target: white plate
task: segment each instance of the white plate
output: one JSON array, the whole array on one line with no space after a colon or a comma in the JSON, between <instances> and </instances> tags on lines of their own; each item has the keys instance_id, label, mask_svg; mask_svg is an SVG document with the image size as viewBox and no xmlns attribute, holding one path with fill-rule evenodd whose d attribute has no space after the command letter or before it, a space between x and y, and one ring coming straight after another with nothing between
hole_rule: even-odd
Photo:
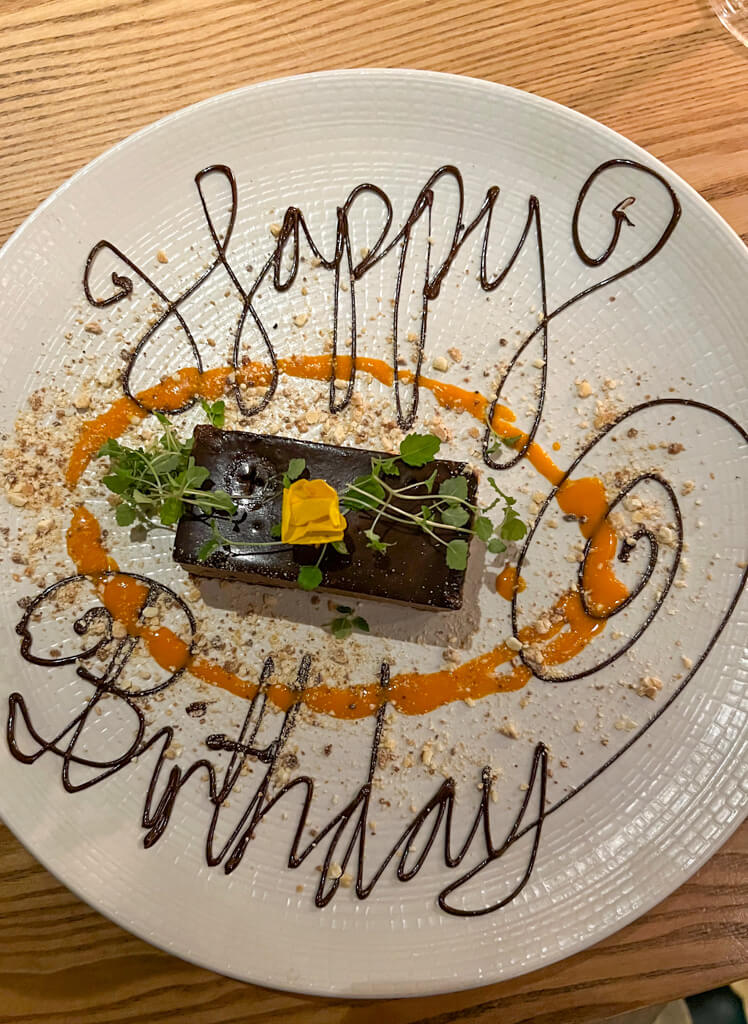
<instances>
[{"instance_id":1,"label":"white plate","mask_svg":"<svg viewBox=\"0 0 748 1024\"><path fill-rule=\"evenodd\" d=\"M292 990L349 996L413 995L459 989L515 976L577 952L633 920L685 881L737 827L746 803L746 604L739 602L707 657L706 652L740 589L745 550L744 444L730 421L691 406L673 405L638 414L588 455L581 470L660 469L672 483L683 513L688 571L680 569L653 624L630 653L606 668L561 686L533 681L522 691L456 703L422 717L389 713L385 734L394 738L394 759L377 769L371 801L366 879L422 803L452 773L457 785L456 843L480 804L481 763L502 773L489 806L494 843L498 846L521 808L536 742L552 747L547 814L529 883L501 910L467 919L440 911L436 897L477 859L482 832L461 870L443 865L441 833L422 872L403 884L389 867L367 901L343 886L324 910L313 906L325 844L296 871L285 866L299 808L292 796L262 823L239 868L230 875L204 861L208 808L198 780L181 793L163 838L145 851L140 820L154 752L90 789L66 795L54 752L24 765L2 743L2 817L35 856L81 897L126 928L177 955L235 977ZM244 281L275 245L269 227L291 203L302 208L328 252L334 241L335 210L358 182L374 182L391 194L398 227L431 173L444 164L457 164L465 178L465 220L475 215L490 185L502 187L491 226L490 267L509 257L519 237L532 193L540 202L549 314L571 297L643 259L674 211L671 187L683 211L672 235L653 259L548 319L548 397L536 437L567 469L590 435L597 400L619 412L649 397L703 402L746 420L747 256L742 243L697 194L657 161L617 134L551 102L485 82L407 70L327 73L261 84L183 110L121 143L75 176L33 215L4 248L0 261L4 427L7 431L42 377L73 394L99 365L120 367L119 348L142 332L153 296L135 274L133 298L98 310L85 305L80 278L87 254L100 238L114 243L168 290L212 259L210 240L192 178L203 166L229 164L238 184L238 212L229 254ZM514 270L499 290L485 294L476 283L478 243L467 245L432 303L423 373L438 378L431 361L456 344L471 370L451 368L445 376L489 386L481 369L510 353L537 325L542 305L534 228ZM373 633L345 646L359 680L371 679L383 651L393 668L436 669L454 632L460 661L486 650L511 634L510 606L491 590L496 564L474 552L467 612L411 615L363 602ZM18 598L37 591L8 560L2 606L3 697L20 690L37 731L48 739L72 720L92 691L72 667L34 668L18 656ZM355 794L367 777L373 719L340 725L324 718L297 731L299 768L319 783L309 824L319 829ZM250 612L238 620L255 645L246 654L249 666L275 643L311 643L325 672L330 648L321 627L330 614L305 595L284 596L269 610L256 590L229 591ZM304 263L309 292L267 293L270 332L282 356L319 343L316 327L328 325L332 277ZM183 712L197 685L185 676L155 708L155 725L178 725L183 750L167 769L207 755L220 765L228 755L205 750L205 730L233 732L247 705L219 690L205 729ZM576 571L562 556L579 536L573 523L549 530L550 506L531 543L520 615L554 572ZM387 355L393 261L362 278L359 351ZM225 361L236 304L226 277L208 305L204 289L189 316L206 361ZM469 906L497 901L513 887L528 865L533 829L469 889ZM129 545L109 522L119 565L183 587L185 575L169 566L168 543ZM618 165L597 175L579 216L582 245L593 256L605 250L614 222L623 228L616 250L603 267L586 266L572 245L572 217L583 183L598 166L610 160L638 162L650 171ZM88 727L88 756L104 760L120 752L128 727L112 699ZM435 261L454 219L453 184L437 186L431 234ZM551 487L524 464L501 477L527 516L533 492ZM634 628L625 613L572 664L583 669ZM654 579L628 611L641 618L664 585L659 573L675 556L664 542ZM466 441L468 420L444 414L456 440L444 450L478 459L479 443ZM378 214L367 205L354 230L354 260L376 232ZM181 357L163 336L144 362L173 368ZM536 396L533 383L514 386L514 405L522 415ZM526 354L525 370L540 376L543 330ZM652 701L631 689L646 674L664 683ZM223 815L239 815L253 790L247 780ZM77 345L88 355L67 374L59 367ZM208 200L220 234L226 192ZM630 227L610 212L631 195ZM434 415L430 395L424 391L417 427ZM50 579L68 573L64 560L43 565ZM291 322L308 305L312 318L303 330ZM524 824L531 824L539 804L536 784ZM19 725L19 747L31 752L35 743ZM12 529L34 520L11 508ZM413 232L420 253L426 244L423 224ZM325 388L307 389L324 411ZM93 290L108 288L99 262ZM85 491L65 497L65 515ZM268 713L268 742L280 716ZM82 330L94 318L103 334ZM584 379L595 393L578 397Z\"/></svg>"}]
</instances>

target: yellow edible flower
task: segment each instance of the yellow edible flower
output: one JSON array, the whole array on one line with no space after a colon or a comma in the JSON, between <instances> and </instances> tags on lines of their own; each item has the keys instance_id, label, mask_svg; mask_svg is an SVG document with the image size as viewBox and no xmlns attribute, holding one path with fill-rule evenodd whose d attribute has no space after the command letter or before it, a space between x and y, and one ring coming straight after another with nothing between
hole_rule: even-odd
<instances>
[{"instance_id":1,"label":"yellow edible flower","mask_svg":"<svg viewBox=\"0 0 748 1024\"><path fill-rule=\"evenodd\" d=\"M342 540L347 523L339 508L338 494L328 483L321 479L306 480L301 479L294 482L284 490L282 508L281 538L284 543L304 545L318 545Z\"/></svg>"}]
</instances>

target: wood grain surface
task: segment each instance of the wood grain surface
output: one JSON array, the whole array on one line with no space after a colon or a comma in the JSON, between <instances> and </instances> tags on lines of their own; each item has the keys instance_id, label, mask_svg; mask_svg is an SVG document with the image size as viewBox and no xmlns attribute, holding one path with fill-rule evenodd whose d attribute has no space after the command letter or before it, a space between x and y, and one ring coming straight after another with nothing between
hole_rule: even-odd
<instances>
[{"instance_id":1,"label":"wood grain surface","mask_svg":"<svg viewBox=\"0 0 748 1024\"><path fill-rule=\"evenodd\" d=\"M194 101L261 79L338 67L374 66L427 68L481 77L536 92L598 119L645 147L693 184L748 243L748 53L716 21L705 0L543 0L418 0L265 0L117 0L0 0L0 241L4 241L49 192L104 149L153 120ZM198 1024L275 1020L298 1024L400 1024L462 1022L578 1024L704 989L748 975L748 830L744 827L690 882L642 919L591 950L522 979L453 996L392 1002L347 1003L291 996L233 982L177 960L128 935L77 900L40 867L5 829L0 829L0 1020L27 1024L179 1021Z\"/></svg>"}]
</instances>

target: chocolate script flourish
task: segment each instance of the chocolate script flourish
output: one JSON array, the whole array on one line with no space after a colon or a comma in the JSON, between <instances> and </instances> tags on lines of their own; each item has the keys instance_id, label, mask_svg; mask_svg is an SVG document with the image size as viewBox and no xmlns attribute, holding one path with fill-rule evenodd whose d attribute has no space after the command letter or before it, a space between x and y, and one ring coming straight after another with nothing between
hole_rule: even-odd
<instances>
[{"instance_id":1,"label":"chocolate script flourish","mask_svg":"<svg viewBox=\"0 0 748 1024\"><path fill-rule=\"evenodd\" d=\"M653 602L635 628L628 627L622 643L613 653L584 670L563 672L555 666L551 672L529 661L522 651L519 656L532 671L535 677L546 683L559 684L590 676L616 661L639 642L662 608L674 583L682 557L684 544L684 525L678 498L672 484L660 473L646 471L633 474L614 496L607 495L607 505L603 520L607 522L628 495L634 493L637 487L648 482L659 488L675 522L675 540L674 553ZM624 424L628 426L644 413L657 410L669 413L672 421L679 414L704 414L706 422L714 418L728 424L738 446L748 444L748 433L728 414L712 406L691 399L663 398L646 401L625 411L601 430L580 452L547 495L535 521L529 530L518 558L511 608L513 635L519 636L519 591L517 582L527 559L529 550L543 523L543 519L559 492L585 461L592 456L605 438ZM586 570L593 548L593 539L588 537L577 572L577 589L585 616L602 621L609 621L633 604L650 581L658 562L661 549L654 532L644 522L630 538L621 542L617 557L618 562L626 563L640 542L647 545L647 558L639 579L623 599L612 608L601 611L589 605L587 595ZM707 654L724 628L746 583L746 571L725 614L716 624L703 657Z\"/></svg>"},{"instance_id":2,"label":"chocolate script flourish","mask_svg":"<svg viewBox=\"0 0 748 1024\"><path fill-rule=\"evenodd\" d=\"M207 796L214 809L206 835L204 853L208 866L222 865L226 875L238 868L263 819L289 794L300 788L303 798L287 859L288 868L299 868L317 849L325 849L315 900L316 907L326 907L335 896L343 873L354 860L355 894L366 900L387 868L396 860L395 875L403 883L418 875L442 830L445 866L456 870L480 840L484 849L482 860L438 893L438 903L445 912L460 916L477 916L495 911L511 902L528 883L537 854L545 811L545 786L548 753L542 742L536 746L528 786L518 813L503 841L495 843L489 814L492 769L483 768L480 800L466 839L456 845L452 820L456 789L455 779L447 778L404 829L382 860L367 877L366 841L371 795L385 719L386 704L379 710L374 725L366 778L342 809L316 830L313 839L304 845L303 838L313 804L315 784L311 777L300 775L278 788L272 779L295 727L300 701L295 702L283 716L275 738L261 747L255 743L266 711L266 688L275 671L271 657L265 660L258 686L236 738L216 733L204 738L206 748L231 754L223 771L207 758L199 758L184 768L165 759L175 731L165 726L148 739L144 714L139 705L143 695L131 696L116 685L122 664L113 667L112 677L99 679L81 711L55 736L45 739L33 725L26 701L20 693L10 694L6 737L14 759L30 765L49 753L61 760L61 783L70 794L102 783L150 751L156 751L156 763L147 786L141 820L146 848L152 847L167 829L181 789L199 777L207 781ZM507 896L484 905L469 907L449 903L449 898L500 858L531 829L533 836L525 869ZM95 712L104 693L134 716L133 734L118 755L101 761L77 752L100 726ZM217 844L216 836L223 808L248 762L265 768L229 837ZM302 657L295 684L300 696L308 683L310 656ZM537 819L520 831L534 797L537 802ZM18 736L19 718L34 747L24 750ZM385 690L389 681L389 665L382 663L380 681ZM70 770L94 772L74 782ZM422 844L419 854L410 857L417 841ZM69 658L59 658L58 665L66 665ZM95 681L90 673L82 673L89 682ZM341 870L331 871L335 862Z\"/></svg>"},{"instance_id":3,"label":"chocolate script flourish","mask_svg":"<svg viewBox=\"0 0 748 1024\"><path fill-rule=\"evenodd\" d=\"M419 379L424 357L430 303L439 298L442 284L472 235L482 227L479 279L481 289L492 293L501 287L527 245L534 244L538 261L541 307L540 322L516 348L493 397L488 419L489 423L518 361L538 336L542 337L534 418L526 437L505 462L499 463L487 452L492 437L487 426L483 446L484 461L494 469L510 469L525 455L538 430L544 408L549 352L549 323L573 305L645 266L663 249L679 221L682 206L672 188L658 172L630 159L610 159L594 169L579 190L570 227L574 249L583 264L596 268L609 263L617 252L624 227L635 227L625 211L637 200L628 195L612 208L613 227L610 240L600 256L589 256L581 236L580 220L587 205L590 189L599 179L620 168L659 183L666 209L659 233L641 255L549 309L539 198L533 194L528 199L526 220L512 252L502 267L493 273L489 266L492 224L500 193L498 185L489 187L476 214L466 219L464 180L457 166L445 165L433 172L420 190L402 225L393 234L393 206L390 197L377 185L362 183L353 188L337 212L334 250L327 255L311 234L302 210L291 205L287 208L272 252L265 257L257 277L244 285L228 254L237 219L238 195L235 177L230 167L216 163L198 172L195 182L215 254L213 260L183 292L171 298L115 244L102 239L89 251L82 283L89 303L101 309L134 294L133 279L114 270L110 276L116 290L102 298L93 294L91 281L94 265L102 252L108 252L146 285L163 305L163 310L138 340L128 360L123 381L125 395L145 408L130 386L135 367L158 331L173 318L184 333L198 371L203 372L202 354L180 309L220 266L224 268L242 304L233 337L232 368L241 368L246 350L245 333L254 328L270 368L270 379L257 403L248 406L236 381L232 387L241 412L248 417L264 409L275 395L279 376L277 355L255 303L260 287L270 282L276 292L287 292L298 278L303 242L321 269L334 274L332 355L328 405L333 414L345 408L352 399L356 378L357 328L356 283L391 253L398 255L393 292L391 365L398 423L405 431L415 423L419 402ZM412 354L415 364L411 394L405 397L398 359L403 351L401 302L406 269L421 277L419 330ZM381 206L381 228L365 255L355 258L350 211L365 196ZM452 226L445 252L439 258L430 232L439 187L444 182L457 191L457 207L450 214ZM203 185L209 175L224 179L230 194L229 220L220 232L209 209ZM335 383L338 356L351 356L351 371L341 398ZM346 353L341 351L341 306L346 292L349 308L345 323L351 339ZM424 252L414 252L413 230L424 219L428 229ZM178 414L193 405L194 398L179 407L160 410Z\"/></svg>"}]
</instances>

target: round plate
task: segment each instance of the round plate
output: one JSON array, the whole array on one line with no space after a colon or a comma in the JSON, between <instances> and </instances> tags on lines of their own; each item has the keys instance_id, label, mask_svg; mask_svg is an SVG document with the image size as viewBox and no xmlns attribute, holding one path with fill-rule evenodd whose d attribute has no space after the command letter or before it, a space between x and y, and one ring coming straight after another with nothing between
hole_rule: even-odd
<instances>
[{"instance_id":1,"label":"round plate","mask_svg":"<svg viewBox=\"0 0 748 1024\"><path fill-rule=\"evenodd\" d=\"M5 483L11 493L33 476L33 498L12 506L2 607L3 701L11 713L16 757L3 742L0 808L5 822L43 864L88 903L149 942L221 973L279 988L344 996L406 996L475 986L522 974L579 951L633 920L684 882L738 826L746 803L744 570L745 346L748 257L739 239L687 184L629 141L568 109L495 84L414 71L343 71L259 84L188 108L127 139L70 179L19 229L0 255ZM327 598L234 585L194 584L170 561L168 536L134 539L115 524L94 463L72 491L61 487L55 447L117 399L121 357L225 249L237 286L222 264L179 307L206 367L229 362L242 300L274 251L287 207L299 207L324 255L334 254L338 210L358 183L375 184L392 198L391 242L412 213L410 242L365 265L385 224L384 200L369 189L347 208L358 317L358 354L393 361L394 314L402 369L416 364L424 305L429 309L421 375L439 383L422 387L412 429L442 434L442 453L480 466L484 423L436 404L433 391L446 382L490 397L511 365L500 397L560 469L544 476L525 459L511 468L482 469L480 499L487 503L492 474L533 530L498 556L474 540L462 612L434 612L356 601L371 630L340 641L330 637ZM46 635L30 609L26 632L51 664L31 665L19 656L18 602L74 571L65 551L65 525L81 500L97 512L121 569L166 583L191 606L206 658L233 657L246 677L259 678L265 656L274 655L276 680L292 686L305 650L313 655L308 685L373 682L385 660L392 676L433 673L471 663L448 680L441 707L411 715L392 696L379 720L303 712L277 748L284 715L270 701L252 742L241 728L250 703L185 674L153 697L133 696L146 683L103 699L69 662L78 598L57 607ZM612 564L635 598L553 673L526 648L558 628L542 614L575 586L585 543L584 523L557 508L555 485L567 470L571 480L598 475L629 536ZM376 449L398 437L392 389L361 372L355 385L363 406L328 414L328 384L284 379L266 410L241 420L229 395L231 424ZM289 290L258 286L255 307L279 359L329 350L335 280L302 240L300 273ZM133 367L138 388L195 360L172 314ZM474 698L479 658L509 639L516 672L536 668L520 689ZM212 841L207 762L223 780L232 753L209 738L242 741L247 767L221 807ZM251 820L253 802L302 777L316 785L306 820L299 821L308 782L295 783L261 821ZM508 602L495 589L504 561L519 562L527 588ZM344 260L339 293L341 352L350 344L350 277ZM256 323L239 335L239 356L268 360ZM203 178L204 210L194 176L211 164L231 168L238 192L233 208L226 171ZM87 303L82 284L86 258L102 239L88 278L94 298L120 297L109 305ZM37 426L58 432L46 456L34 447ZM166 782L202 759L201 767L170 797ZM137 758L127 757L139 713L146 729ZM447 260L450 244L483 209L483 217ZM405 267L399 309L393 312L398 261ZM493 460L506 467L514 454L499 442ZM309 851L299 867L288 866L297 826L296 852ZM360 887L355 876L362 833L366 836ZM319 885L333 896L324 908L314 905ZM405 378L400 400L406 413L413 391ZM460 851L477 825L460 865L444 863Z\"/></svg>"}]
</instances>

